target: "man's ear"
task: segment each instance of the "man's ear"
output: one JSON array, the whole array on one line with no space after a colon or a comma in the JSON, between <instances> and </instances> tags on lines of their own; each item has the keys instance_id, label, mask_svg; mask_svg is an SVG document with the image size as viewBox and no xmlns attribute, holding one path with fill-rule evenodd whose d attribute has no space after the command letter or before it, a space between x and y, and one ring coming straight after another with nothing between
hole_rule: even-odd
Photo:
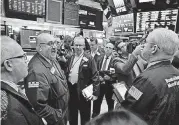
<instances>
[{"instance_id":1,"label":"man's ear","mask_svg":"<svg viewBox=\"0 0 179 125\"><path fill-rule=\"evenodd\" d=\"M5 66L6 70L11 71L13 70L13 65L11 61L10 60L6 60L2 63L4 63L4 68Z\"/></svg>"},{"instance_id":2,"label":"man's ear","mask_svg":"<svg viewBox=\"0 0 179 125\"><path fill-rule=\"evenodd\" d=\"M154 45L152 48L152 54L155 54L156 53L158 49L158 45Z\"/></svg>"},{"instance_id":3,"label":"man's ear","mask_svg":"<svg viewBox=\"0 0 179 125\"><path fill-rule=\"evenodd\" d=\"M38 45L37 44L36 49L38 52L42 51L42 49L41 45Z\"/></svg>"}]
</instances>

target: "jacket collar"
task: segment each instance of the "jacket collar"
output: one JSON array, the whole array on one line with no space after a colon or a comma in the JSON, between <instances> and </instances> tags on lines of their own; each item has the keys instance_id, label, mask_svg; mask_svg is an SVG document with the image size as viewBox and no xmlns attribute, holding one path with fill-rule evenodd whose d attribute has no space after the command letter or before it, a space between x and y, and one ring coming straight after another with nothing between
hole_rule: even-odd
<instances>
[{"instance_id":1,"label":"jacket collar","mask_svg":"<svg viewBox=\"0 0 179 125\"><path fill-rule=\"evenodd\" d=\"M21 99L28 101L27 97L26 97L18 92L13 88L3 81L1 81L1 90L3 90L7 91L18 98Z\"/></svg>"},{"instance_id":2,"label":"jacket collar","mask_svg":"<svg viewBox=\"0 0 179 125\"><path fill-rule=\"evenodd\" d=\"M162 66L171 65L171 61L169 60L163 60L159 61L153 62L148 65L146 70L151 70L149 69L157 68Z\"/></svg>"},{"instance_id":3,"label":"jacket collar","mask_svg":"<svg viewBox=\"0 0 179 125\"><path fill-rule=\"evenodd\" d=\"M35 56L42 62L45 67L50 68L52 67L52 64L49 64L51 63L46 60L48 59L44 59L46 58L41 55L42 54L37 53Z\"/></svg>"}]
</instances>

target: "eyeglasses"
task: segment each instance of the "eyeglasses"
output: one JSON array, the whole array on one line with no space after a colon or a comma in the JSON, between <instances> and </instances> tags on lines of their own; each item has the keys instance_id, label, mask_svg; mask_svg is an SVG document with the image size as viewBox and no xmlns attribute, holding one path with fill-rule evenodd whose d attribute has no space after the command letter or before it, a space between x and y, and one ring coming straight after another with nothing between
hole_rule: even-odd
<instances>
[{"instance_id":1,"label":"eyeglasses","mask_svg":"<svg viewBox=\"0 0 179 125\"><path fill-rule=\"evenodd\" d=\"M41 43L39 44L44 44L49 46L52 47L55 45L58 45L60 43L57 41L50 41L47 43Z\"/></svg>"},{"instance_id":2,"label":"eyeglasses","mask_svg":"<svg viewBox=\"0 0 179 125\"><path fill-rule=\"evenodd\" d=\"M22 55L9 58L5 59L7 60L19 58L24 58L25 61L27 61L27 55L25 53ZM1 67L4 66L4 61L1 65Z\"/></svg>"},{"instance_id":3,"label":"eyeglasses","mask_svg":"<svg viewBox=\"0 0 179 125\"><path fill-rule=\"evenodd\" d=\"M107 49L112 49L114 48L108 47L104 47Z\"/></svg>"},{"instance_id":4,"label":"eyeglasses","mask_svg":"<svg viewBox=\"0 0 179 125\"><path fill-rule=\"evenodd\" d=\"M74 47L79 47L77 46L81 47L85 45L78 44L74 44Z\"/></svg>"}]
</instances>

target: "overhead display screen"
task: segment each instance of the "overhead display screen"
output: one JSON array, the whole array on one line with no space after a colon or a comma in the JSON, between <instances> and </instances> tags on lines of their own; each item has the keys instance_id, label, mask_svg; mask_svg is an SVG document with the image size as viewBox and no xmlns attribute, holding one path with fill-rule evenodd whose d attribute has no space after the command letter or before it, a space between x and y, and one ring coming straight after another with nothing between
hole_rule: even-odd
<instances>
[{"instance_id":1,"label":"overhead display screen","mask_svg":"<svg viewBox=\"0 0 179 125\"><path fill-rule=\"evenodd\" d=\"M124 1L125 0L113 0L114 5L116 9L117 14L118 13L127 11Z\"/></svg>"},{"instance_id":2,"label":"overhead display screen","mask_svg":"<svg viewBox=\"0 0 179 125\"><path fill-rule=\"evenodd\" d=\"M80 8L78 14L79 12L79 24L80 28L87 29L102 30L103 30L102 23L103 19L103 15L102 11L89 7L80 5Z\"/></svg>"},{"instance_id":3,"label":"overhead display screen","mask_svg":"<svg viewBox=\"0 0 179 125\"><path fill-rule=\"evenodd\" d=\"M173 10L156 11L145 12L141 12L137 13L136 30L136 32L142 32L149 28L153 29L157 27L167 27L172 30L174 30L176 26L178 11L177 9L173 9Z\"/></svg>"},{"instance_id":4,"label":"overhead display screen","mask_svg":"<svg viewBox=\"0 0 179 125\"><path fill-rule=\"evenodd\" d=\"M46 15L45 14L45 4L46 0L8 0L8 11L20 13L31 15L42 16Z\"/></svg>"},{"instance_id":5,"label":"overhead display screen","mask_svg":"<svg viewBox=\"0 0 179 125\"><path fill-rule=\"evenodd\" d=\"M114 27L114 32L134 32L134 20L133 13L130 14L122 15L121 16L113 17L112 27Z\"/></svg>"},{"instance_id":6,"label":"overhead display screen","mask_svg":"<svg viewBox=\"0 0 179 125\"><path fill-rule=\"evenodd\" d=\"M152 2L156 0L139 0L139 3L148 2Z\"/></svg>"}]
</instances>

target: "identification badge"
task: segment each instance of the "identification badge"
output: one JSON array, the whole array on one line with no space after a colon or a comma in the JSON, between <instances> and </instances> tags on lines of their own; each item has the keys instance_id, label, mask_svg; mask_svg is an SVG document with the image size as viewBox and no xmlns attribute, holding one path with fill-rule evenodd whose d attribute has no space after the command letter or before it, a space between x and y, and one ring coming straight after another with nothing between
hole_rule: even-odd
<instances>
[{"instance_id":1,"label":"identification badge","mask_svg":"<svg viewBox=\"0 0 179 125\"><path fill-rule=\"evenodd\" d=\"M51 69L51 73L54 74L55 72L55 68L53 66Z\"/></svg>"},{"instance_id":2,"label":"identification badge","mask_svg":"<svg viewBox=\"0 0 179 125\"><path fill-rule=\"evenodd\" d=\"M100 53L99 52L95 53L99 56L100 56Z\"/></svg>"},{"instance_id":3,"label":"identification badge","mask_svg":"<svg viewBox=\"0 0 179 125\"><path fill-rule=\"evenodd\" d=\"M83 59L86 63L88 60L88 58L84 57L83 56Z\"/></svg>"},{"instance_id":4,"label":"identification badge","mask_svg":"<svg viewBox=\"0 0 179 125\"><path fill-rule=\"evenodd\" d=\"M83 67L88 67L88 65L83 65Z\"/></svg>"},{"instance_id":5,"label":"identification badge","mask_svg":"<svg viewBox=\"0 0 179 125\"><path fill-rule=\"evenodd\" d=\"M28 88L38 88L39 86L39 82L28 82Z\"/></svg>"}]
</instances>

